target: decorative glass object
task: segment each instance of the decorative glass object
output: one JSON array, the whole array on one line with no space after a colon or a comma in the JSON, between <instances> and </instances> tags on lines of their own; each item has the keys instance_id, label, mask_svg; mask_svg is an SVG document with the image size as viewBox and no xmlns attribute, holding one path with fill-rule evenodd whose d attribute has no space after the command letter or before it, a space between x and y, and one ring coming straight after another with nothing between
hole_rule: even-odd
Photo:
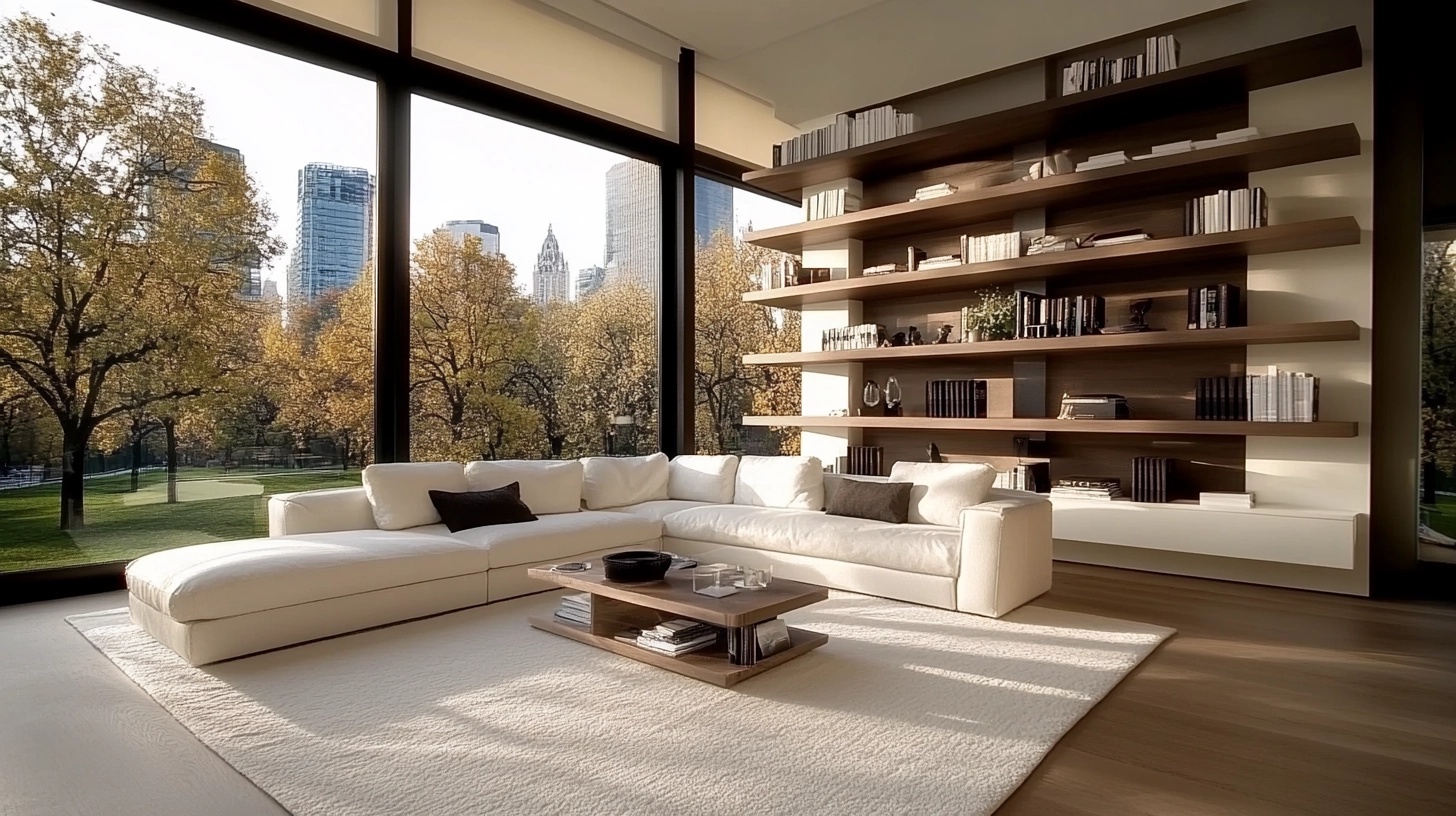
<instances>
[{"instance_id":1,"label":"decorative glass object","mask_svg":"<svg viewBox=\"0 0 1456 816\"><path fill-rule=\"evenodd\" d=\"M693 573L693 588L695 593L720 598L738 593L740 589L736 584L744 579L744 571L735 566L722 563L697 566Z\"/></svg>"},{"instance_id":2,"label":"decorative glass object","mask_svg":"<svg viewBox=\"0 0 1456 816\"><path fill-rule=\"evenodd\" d=\"M895 376L890 376L887 380L883 390L884 399L887 408L894 408L899 406L902 401L902 390Z\"/></svg>"},{"instance_id":3,"label":"decorative glass object","mask_svg":"<svg viewBox=\"0 0 1456 816\"><path fill-rule=\"evenodd\" d=\"M743 567L741 571L742 578L734 585L745 590L761 590L766 588L772 583L772 565L768 565L762 568Z\"/></svg>"},{"instance_id":4,"label":"decorative glass object","mask_svg":"<svg viewBox=\"0 0 1456 816\"><path fill-rule=\"evenodd\" d=\"M865 385L863 391L862 399L865 405L872 408L880 404L881 398L881 390L877 383L873 380L868 380Z\"/></svg>"}]
</instances>

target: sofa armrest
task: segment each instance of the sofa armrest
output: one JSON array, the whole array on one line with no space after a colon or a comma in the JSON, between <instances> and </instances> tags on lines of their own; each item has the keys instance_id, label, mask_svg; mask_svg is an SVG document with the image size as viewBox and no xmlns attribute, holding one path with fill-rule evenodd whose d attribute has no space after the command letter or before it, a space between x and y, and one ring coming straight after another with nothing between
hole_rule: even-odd
<instances>
[{"instance_id":1,"label":"sofa armrest","mask_svg":"<svg viewBox=\"0 0 1456 816\"><path fill-rule=\"evenodd\" d=\"M364 487L352 487L279 494L270 497L268 504L269 536L280 536L354 530L369 530L378 529Z\"/></svg>"},{"instance_id":2,"label":"sofa armrest","mask_svg":"<svg viewBox=\"0 0 1456 816\"><path fill-rule=\"evenodd\" d=\"M992 490L987 501L961 511L961 556L956 591L957 610L993 617L1000 617L1050 589L1052 576L1052 506L1047 496L1022 491Z\"/></svg>"}]
</instances>

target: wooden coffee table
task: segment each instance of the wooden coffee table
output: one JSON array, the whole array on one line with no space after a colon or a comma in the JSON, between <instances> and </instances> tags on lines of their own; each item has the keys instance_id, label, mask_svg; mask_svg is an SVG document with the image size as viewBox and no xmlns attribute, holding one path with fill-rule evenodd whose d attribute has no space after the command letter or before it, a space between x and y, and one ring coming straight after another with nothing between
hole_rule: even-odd
<instances>
[{"instance_id":1,"label":"wooden coffee table","mask_svg":"<svg viewBox=\"0 0 1456 816\"><path fill-rule=\"evenodd\" d=\"M702 681L727 688L826 644L829 636L789 626L791 648L744 666L727 651L735 633L731 631L713 647L679 657L656 653L630 643L615 640L613 636L629 628L645 629L667 620L687 618L731 630L754 626L786 612L828 599L828 590L824 587L778 579L762 590L747 590L719 599L693 592L692 569L670 571L664 581L639 584L612 583L606 580L599 561L590 570L572 573L553 572L548 566L528 569L529 577L590 594L591 625L568 623L555 617L529 619L531 626Z\"/></svg>"}]
</instances>

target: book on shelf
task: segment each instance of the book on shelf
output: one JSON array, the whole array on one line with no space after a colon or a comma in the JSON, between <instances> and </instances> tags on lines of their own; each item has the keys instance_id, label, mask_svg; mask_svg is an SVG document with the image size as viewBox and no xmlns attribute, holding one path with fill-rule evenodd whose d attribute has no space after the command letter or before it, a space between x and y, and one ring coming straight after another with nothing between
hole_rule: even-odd
<instances>
[{"instance_id":1,"label":"book on shelf","mask_svg":"<svg viewBox=\"0 0 1456 816\"><path fill-rule=\"evenodd\" d=\"M1200 506L1224 509L1251 509L1255 507L1255 494L1251 492L1200 492L1199 497Z\"/></svg>"},{"instance_id":2,"label":"book on shelf","mask_svg":"<svg viewBox=\"0 0 1456 816\"><path fill-rule=\"evenodd\" d=\"M998 471L993 487L1000 489L1044 493L1050 490L1051 486L1049 478L1049 464L1044 462L1038 463L1022 463L1014 465L1004 471Z\"/></svg>"},{"instance_id":3,"label":"book on shelf","mask_svg":"<svg viewBox=\"0 0 1456 816\"><path fill-rule=\"evenodd\" d=\"M944 182L919 188L915 191L914 195L910 200L911 202L920 201L953 195L958 192L958 188L954 185Z\"/></svg>"},{"instance_id":4,"label":"book on shelf","mask_svg":"<svg viewBox=\"0 0 1456 816\"><path fill-rule=\"evenodd\" d=\"M1250 189L1224 190L1190 200L1185 204L1184 225L1186 235L1212 234L1268 226L1267 198L1263 189L1258 187Z\"/></svg>"},{"instance_id":5,"label":"book on shelf","mask_svg":"<svg viewBox=\"0 0 1456 816\"><path fill-rule=\"evenodd\" d=\"M1150 239L1150 235L1141 229L1135 228L1126 230L1112 231L1093 234L1084 245L1095 247L1114 246L1145 241Z\"/></svg>"},{"instance_id":6,"label":"book on shelf","mask_svg":"<svg viewBox=\"0 0 1456 816\"><path fill-rule=\"evenodd\" d=\"M908 267L904 264L894 263L887 263L864 268L862 271L862 276L873 276L907 271Z\"/></svg>"},{"instance_id":7,"label":"book on shelf","mask_svg":"<svg viewBox=\"0 0 1456 816\"><path fill-rule=\"evenodd\" d=\"M1019 339L1036 339L1079 336L1097 334L1105 325L1105 298L1093 295L1067 296L1055 298L1019 290L1016 294L1015 321L1015 337Z\"/></svg>"},{"instance_id":8,"label":"book on shelf","mask_svg":"<svg viewBox=\"0 0 1456 816\"><path fill-rule=\"evenodd\" d=\"M1174 460L1166 457L1135 457L1133 461L1133 473L1132 500L1137 502L1166 503L1176 498L1171 483L1173 478Z\"/></svg>"},{"instance_id":9,"label":"book on shelf","mask_svg":"<svg viewBox=\"0 0 1456 816\"><path fill-rule=\"evenodd\" d=\"M898 111L892 105L883 105L876 108L860 111L853 114L843 113L837 115L832 123L781 142L773 147L773 165L776 167L817 158L883 140L915 133L920 127L918 115Z\"/></svg>"},{"instance_id":10,"label":"book on shelf","mask_svg":"<svg viewBox=\"0 0 1456 816\"><path fill-rule=\"evenodd\" d=\"M1261 373L1247 373L1242 376L1198 378L1195 394L1195 418L1200 420L1266 422L1318 422L1319 378L1304 372L1283 371L1276 366L1269 366Z\"/></svg>"},{"instance_id":11,"label":"book on shelf","mask_svg":"<svg viewBox=\"0 0 1456 816\"><path fill-rule=\"evenodd\" d=\"M883 467L883 448L878 446L858 446L852 445L847 447L847 456L838 457L835 466L835 473L854 475L877 476L881 475Z\"/></svg>"},{"instance_id":12,"label":"book on shelf","mask_svg":"<svg viewBox=\"0 0 1456 816\"><path fill-rule=\"evenodd\" d=\"M861 204L860 196L844 188L840 187L814 193L803 198L803 218L809 221L835 217L859 211Z\"/></svg>"},{"instance_id":13,"label":"book on shelf","mask_svg":"<svg viewBox=\"0 0 1456 816\"><path fill-rule=\"evenodd\" d=\"M927 417L936 418L987 418L990 392L989 381L982 379L947 379L943 380L929 380L926 384L926 395Z\"/></svg>"},{"instance_id":14,"label":"book on shelf","mask_svg":"<svg viewBox=\"0 0 1456 816\"><path fill-rule=\"evenodd\" d=\"M1107 477L1068 477L1056 480L1048 493L1054 497L1101 501L1109 501L1122 497L1121 484L1119 479Z\"/></svg>"},{"instance_id":15,"label":"book on shelf","mask_svg":"<svg viewBox=\"0 0 1456 816\"><path fill-rule=\"evenodd\" d=\"M885 327L880 324L861 324L861 325L822 330L821 335L821 351L836 351L865 349L879 347L885 340L887 336Z\"/></svg>"},{"instance_id":16,"label":"book on shelf","mask_svg":"<svg viewBox=\"0 0 1456 816\"><path fill-rule=\"evenodd\" d=\"M1098 169L1126 164L1129 160L1124 151L1120 150L1091 156L1086 160L1077 164L1074 169L1079 172Z\"/></svg>"},{"instance_id":17,"label":"book on shelf","mask_svg":"<svg viewBox=\"0 0 1456 816\"><path fill-rule=\"evenodd\" d=\"M1257 127L1247 127L1235 130L1217 133L1214 139L1196 140L1192 142L1192 149L1205 149L1249 141L1260 137Z\"/></svg>"},{"instance_id":18,"label":"book on shelf","mask_svg":"<svg viewBox=\"0 0 1456 816\"><path fill-rule=\"evenodd\" d=\"M964 235L960 237L961 256L965 263L976 263L1011 259L1021 257L1022 251L1021 231L1010 232L978 236Z\"/></svg>"},{"instance_id":19,"label":"book on shelf","mask_svg":"<svg viewBox=\"0 0 1456 816\"><path fill-rule=\"evenodd\" d=\"M1191 330L1225 328L1241 326L1240 286L1228 282L1214 285L1189 288L1187 298L1187 327Z\"/></svg>"},{"instance_id":20,"label":"book on shelf","mask_svg":"<svg viewBox=\"0 0 1456 816\"><path fill-rule=\"evenodd\" d=\"M1063 68L1061 89L1064 96L1104 87L1174 69L1179 65L1179 44L1172 35L1146 38L1144 53L1117 57L1102 57L1097 59L1074 61Z\"/></svg>"},{"instance_id":21,"label":"book on shelf","mask_svg":"<svg viewBox=\"0 0 1456 816\"><path fill-rule=\"evenodd\" d=\"M927 258L927 253L923 250L914 246L909 246L907 249L907 261L906 266L907 270L913 272L918 270L920 262Z\"/></svg>"},{"instance_id":22,"label":"book on shelf","mask_svg":"<svg viewBox=\"0 0 1456 816\"><path fill-rule=\"evenodd\" d=\"M962 265L961 256L952 254L926 258L918 262L917 267L918 270L926 270L955 267Z\"/></svg>"}]
</instances>

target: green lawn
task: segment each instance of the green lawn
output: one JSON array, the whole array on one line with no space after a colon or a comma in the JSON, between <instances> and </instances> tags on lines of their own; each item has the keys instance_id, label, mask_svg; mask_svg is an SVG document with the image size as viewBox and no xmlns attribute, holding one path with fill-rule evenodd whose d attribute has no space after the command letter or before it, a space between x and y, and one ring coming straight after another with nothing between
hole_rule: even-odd
<instances>
[{"instance_id":1,"label":"green lawn","mask_svg":"<svg viewBox=\"0 0 1456 816\"><path fill-rule=\"evenodd\" d=\"M235 471L225 474L219 469L190 468L180 474L177 504L166 504L166 474L154 471L141 474L141 490L131 493L129 474L87 480L85 498L87 525L81 532L58 530L59 485L0 491L0 572L127 560L153 551L206 542L267 535L267 496L295 491L360 485L360 471Z\"/></svg>"},{"instance_id":2,"label":"green lawn","mask_svg":"<svg viewBox=\"0 0 1456 816\"><path fill-rule=\"evenodd\" d=\"M1449 536L1456 537L1456 496L1450 496L1438 495L1436 506L1422 504L1421 509L1429 525L1433 530Z\"/></svg>"}]
</instances>

